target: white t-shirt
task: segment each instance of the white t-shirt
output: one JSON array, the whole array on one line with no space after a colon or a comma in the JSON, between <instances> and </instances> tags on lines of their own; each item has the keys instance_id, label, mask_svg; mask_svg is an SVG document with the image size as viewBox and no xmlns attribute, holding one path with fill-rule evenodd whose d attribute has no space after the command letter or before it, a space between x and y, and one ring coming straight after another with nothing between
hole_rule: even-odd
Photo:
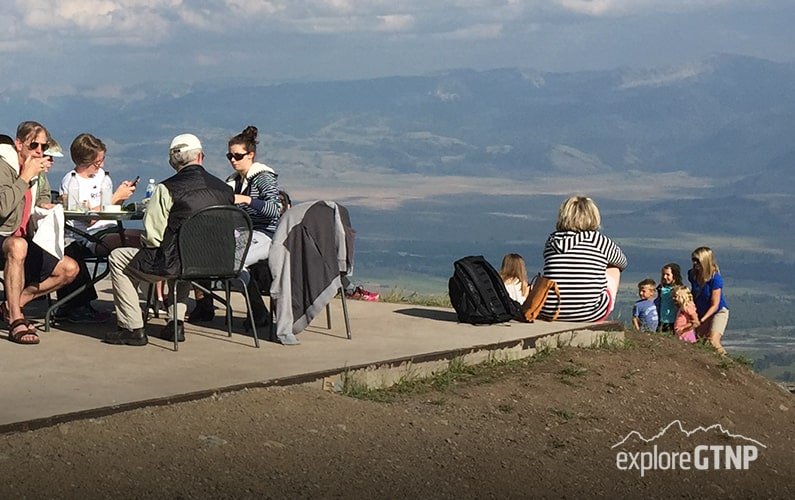
<instances>
[{"instance_id":1,"label":"white t-shirt","mask_svg":"<svg viewBox=\"0 0 795 500\"><path fill-rule=\"evenodd\" d=\"M75 176L78 181L79 191L78 199L80 203L87 202L90 209L95 210L99 210L101 206L101 186L105 176L105 172L101 167L94 177L88 178L81 177L75 173ZM113 221L97 221L89 227L85 221L71 221L70 223L77 228L92 234L117 223ZM60 192L62 196L68 192L68 185L75 170L74 169L66 173L61 182L60 188Z\"/></svg>"},{"instance_id":2,"label":"white t-shirt","mask_svg":"<svg viewBox=\"0 0 795 500\"><path fill-rule=\"evenodd\" d=\"M505 287L511 299L520 303L523 304L526 299L526 295L522 295L521 284L517 279L513 278L512 280L504 282Z\"/></svg>"}]
</instances>

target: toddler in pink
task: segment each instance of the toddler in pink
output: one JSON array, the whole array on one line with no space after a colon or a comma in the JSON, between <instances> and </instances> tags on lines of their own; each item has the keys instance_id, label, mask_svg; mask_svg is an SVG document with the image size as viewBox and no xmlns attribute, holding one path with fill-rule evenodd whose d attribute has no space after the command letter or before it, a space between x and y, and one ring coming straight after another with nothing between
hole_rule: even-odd
<instances>
[{"instance_id":1,"label":"toddler in pink","mask_svg":"<svg viewBox=\"0 0 795 500\"><path fill-rule=\"evenodd\" d=\"M686 286L675 286L673 292L673 298L678 310L674 323L674 333L682 340L689 343L696 343L696 338L695 329L700 324L691 292Z\"/></svg>"}]
</instances>

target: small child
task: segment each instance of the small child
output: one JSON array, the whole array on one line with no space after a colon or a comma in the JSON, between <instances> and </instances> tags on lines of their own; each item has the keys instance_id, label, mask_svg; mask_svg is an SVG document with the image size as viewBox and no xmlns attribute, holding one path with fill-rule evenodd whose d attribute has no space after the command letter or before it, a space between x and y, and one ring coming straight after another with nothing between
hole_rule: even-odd
<instances>
[{"instance_id":1,"label":"small child","mask_svg":"<svg viewBox=\"0 0 795 500\"><path fill-rule=\"evenodd\" d=\"M655 303L657 309L659 321L658 332L672 332L677 312L677 308L673 300L672 291L675 286L683 286L680 266L675 263L668 263L661 268L661 279L660 283L657 287L657 296Z\"/></svg>"},{"instance_id":2,"label":"small child","mask_svg":"<svg viewBox=\"0 0 795 500\"><path fill-rule=\"evenodd\" d=\"M674 301L679 309L675 319L673 332L682 340L689 343L696 343L696 337L695 330L700 324L691 292L686 286L675 286L672 293Z\"/></svg>"},{"instance_id":3,"label":"small child","mask_svg":"<svg viewBox=\"0 0 795 500\"><path fill-rule=\"evenodd\" d=\"M653 300L655 293L655 284L654 280L646 278L638 283L638 294L640 298L633 306L632 317L633 326L636 331L653 332L657 331L658 321L657 309Z\"/></svg>"},{"instance_id":4,"label":"small child","mask_svg":"<svg viewBox=\"0 0 795 500\"><path fill-rule=\"evenodd\" d=\"M524 303L529 292L529 288L525 263L522 257L515 253L509 253L504 256L499 273L503 280L506 289L511 299L521 304Z\"/></svg>"}]
</instances>

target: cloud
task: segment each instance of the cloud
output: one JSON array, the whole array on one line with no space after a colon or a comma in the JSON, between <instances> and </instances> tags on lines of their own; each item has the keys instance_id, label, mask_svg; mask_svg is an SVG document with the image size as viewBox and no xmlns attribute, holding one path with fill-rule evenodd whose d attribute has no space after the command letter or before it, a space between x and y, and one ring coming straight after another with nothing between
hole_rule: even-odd
<instances>
[{"instance_id":1,"label":"cloud","mask_svg":"<svg viewBox=\"0 0 795 500\"><path fill-rule=\"evenodd\" d=\"M736 0L556 0L558 4L568 11L595 17L608 16L617 16L641 14L652 12L679 12L711 8L736 2Z\"/></svg>"},{"instance_id":2,"label":"cloud","mask_svg":"<svg viewBox=\"0 0 795 500\"><path fill-rule=\"evenodd\" d=\"M37 31L57 32L61 41L77 40L104 45L155 45L180 35L186 29L215 33L227 39L235 39L266 29L282 33L311 34L389 33L416 36L433 36L443 39L492 39L502 37L510 25L517 29L548 17L556 12L602 15L628 10L635 3L650 6L662 4L659 0L591 0L434 0L395 0L389 3L382 0L15 0L13 12L4 12L4 17L13 19L17 17L24 29L19 32L23 39ZM722 0L671 0L675 4L699 3L716 3ZM6 34L6 42L5 51L13 50L11 35Z\"/></svg>"},{"instance_id":3,"label":"cloud","mask_svg":"<svg viewBox=\"0 0 795 500\"><path fill-rule=\"evenodd\" d=\"M155 44L178 35L185 28L226 34L229 38L242 36L246 30L274 29L280 32L333 34L338 33L401 33L440 34L454 38L490 38L499 35L501 20L514 18L517 13L541 0L437 0L431 3L424 0L397 0L390 2L379 0L40 0L15 0L14 12L4 13L4 18L18 16L27 33L38 31L57 31L62 39L74 38L106 44Z\"/></svg>"},{"instance_id":4,"label":"cloud","mask_svg":"<svg viewBox=\"0 0 795 500\"><path fill-rule=\"evenodd\" d=\"M491 39L498 38L502 35L503 25L498 23L494 23L492 24L477 24L460 28L448 33L439 34L440 38L459 40L468 40Z\"/></svg>"},{"instance_id":5,"label":"cloud","mask_svg":"<svg viewBox=\"0 0 795 500\"><path fill-rule=\"evenodd\" d=\"M379 17L383 24L377 29L380 31L394 32L405 31L409 29L414 25L415 19L413 15L397 14L392 14L380 16Z\"/></svg>"},{"instance_id":6,"label":"cloud","mask_svg":"<svg viewBox=\"0 0 795 500\"><path fill-rule=\"evenodd\" d=\"M226 0L225 4L232 14L258 17L263 16L269 17L285 10L287 5L283 2L267 0Z\"/></svg>"},{"instance_id":7,"label":"cloud","mask_svg":"<svg viewBox=\"0 0 795 500\"><path fill-rule=\"evenodd\" d=\"M211 67L222 64L227 58L227 54L206 52L203 52L196 55L194 61L195 59L196 64L200 66Z\"/></svg>"},{"instance_id":8,"label":"cloud","mask_svg":"<svg viewBox=\"0 0 795 500\"><path fill-rule=\"evenodd\" d=\"M502 37L507 29L521 30L523 26L559 21L567 15L583 15L593 17L621 16L654 12L678 12L737 4L740 0L415 0L396 0L389 2L382 0L15 0L14 12L4 12L5 18L19 17L25 28L35 30L59 30L63 37L101 38L106 44L117 38L119 43L156 43L174 36L186 28L225 34L229 37L242 36L247 31L266 27L280 32L333 34L385 32L435 36L452 39L484 39Z\"/></svg>"},{"instance_id":9,"label":"cloud","mask_svg":"<svg viewBox=\"0 0 795 500\"><path fill-rule=\"evenodd\" d=\"M168 16L182 6L182 0L16 0L16 8L26 33L41 31L50 33L57 32L62 39L80 38L100 44L152 44L162 39L167 35L170 22Z\"/></svg>"},{"instance_id":10,"label":"cloud","mask_svg":"<svg viewBox=\"0 0 795 500\"><path fill-rule=\"evenodd\" d=\"M421 73L459 67L481 69L505 66L536 67L554 71L614 67L618 65L675 66L717 52L741 53L772 59L790 58L791 28L783 20L790 19L795 8L779 0L535 0L8 0L2 5L5 28L0 34L0 70L9 71L26 64L31 67L30 78L49 75L35 68L58 68L61 80L113 83L120 79L202 80L216 76L227 62L243 63L257 50L257 64L251 66L250 77L267 79L352 78ZM687 76L687 71L675 75L642 75L625 82L625 86L662 84ZM543 78L531 75L532 85L544 86ZM450 98L442 92L437 98ZM675 29L677 37L667 35Z\"/></svg>"},{"instance_id":11,"label":"cloud","mask_svg":"<svg viewBox=\"0 0 795 500\"><path fill-rule=\"evenodd\" d=\"M10 53L19 52L23 50L29 46L27 41L21 40L0 40L0 53Z\"/></svg>"}]
</instances>

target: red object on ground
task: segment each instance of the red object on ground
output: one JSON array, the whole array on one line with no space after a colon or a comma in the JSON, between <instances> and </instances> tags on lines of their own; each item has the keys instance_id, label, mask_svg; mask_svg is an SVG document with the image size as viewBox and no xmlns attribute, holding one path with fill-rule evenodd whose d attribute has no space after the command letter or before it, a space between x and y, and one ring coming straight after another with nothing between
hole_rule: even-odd
<instances>
[{"instance_id":1,"label":"red object on ground","mask_svg":"<svg viewBox=\"0 0 795 500\"><path fill-rule=\"evenodd\" d=\"M380 297L378 293L368 291L364 289L360 286L357 286L352 293L346 295L348 298L356 300L373 301L379 301Z\"/></svg>"}]
</instances>

